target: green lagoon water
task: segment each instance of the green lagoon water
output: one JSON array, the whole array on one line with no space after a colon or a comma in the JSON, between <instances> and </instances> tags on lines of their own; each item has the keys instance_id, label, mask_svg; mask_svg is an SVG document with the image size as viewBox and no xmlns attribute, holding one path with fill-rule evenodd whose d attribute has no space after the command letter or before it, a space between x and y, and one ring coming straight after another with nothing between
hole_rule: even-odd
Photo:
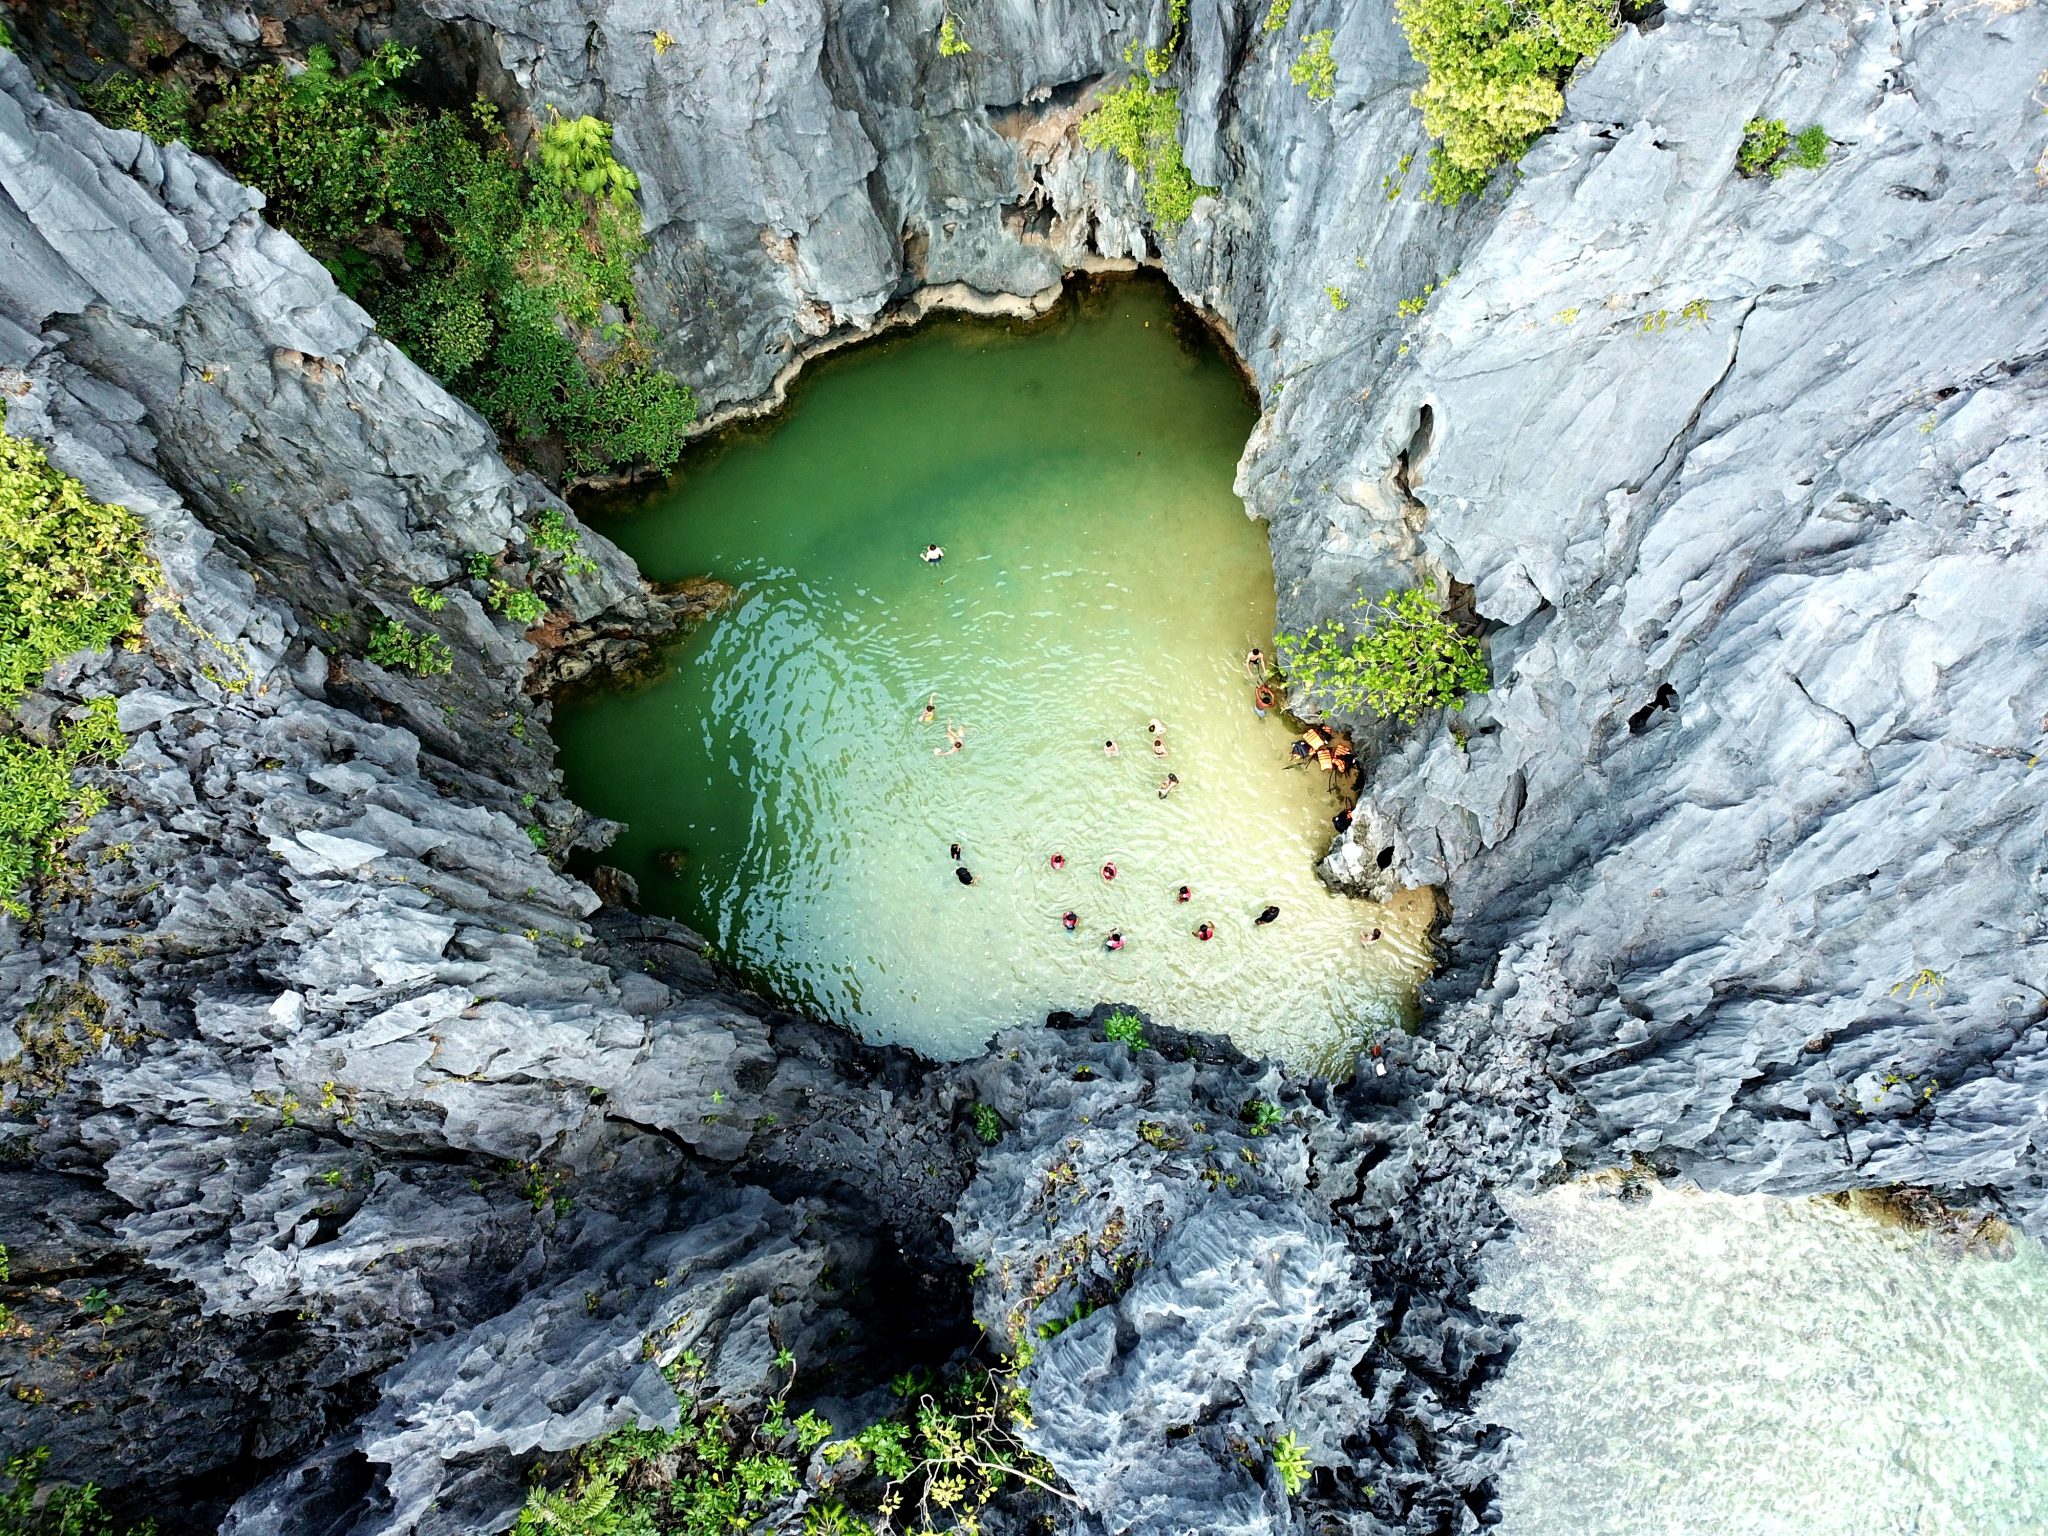
<instances>
[{"instance_id":1,"label":"green lagoon water","mask_svg":"<svg viewBox=\"0 0 2048 1536\"><path fill-rule=\"evenodd\" d=\"M1038 323L947 320L813 364L780 419L707 442L659 492L597 519L659 581L710 573L737 586L739 597L693 636L652 686L566 704L555 725L570 793L629 828L606 857L639 879L644 905L687 921L764 989L862 1032L943 1056L972 1054L996 1028L1113 1000L1171 1024L1228 1030L1240 1043L1316 1069L1343 1069L1369 1031L1406 1023L1426 960L1427 892L1381 907L1327 893L1313 873L1339 803L1316 770L1287 768L1288 723L1255 715L1242 657L1253 643L1271 650L1273 590L1265 535L1230 489L1255 410L1231 364L1158 283L1095 284ZM948 849L956 841L978 884L960 885ZM964 729L965 751L940 757L949 722ZM1157 717L1170 753L1155 758L1146 725ZM663 849L688 853L680 874L659 866ZM937 567L918 559L930 541L947 550ZM1271 927L1252 924L1268 903L1282 910Z\"/></svg>"}]
</instances>

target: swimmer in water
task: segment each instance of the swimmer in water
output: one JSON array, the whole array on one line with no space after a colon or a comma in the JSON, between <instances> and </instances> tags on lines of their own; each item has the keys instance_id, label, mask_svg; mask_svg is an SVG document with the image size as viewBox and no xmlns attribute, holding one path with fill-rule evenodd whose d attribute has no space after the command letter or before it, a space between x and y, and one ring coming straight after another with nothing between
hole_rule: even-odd
<instances>
[{"instance_id":1,"label":"swimmer in water","mask_svg":"<svg viewBox=\"0 0 2048 1536\"><path fill-rule=\"evenodd\" d=\"M1125 941L1120 931L1112 931L1108 936L1105 942L1106 949L1110 951L1120 951L1124 946Z\"/></svg>"},{"instance_id":2,"label":"swimmer in water","mask_svg":"<svg viewBox=\"0 0 2048 1536\"><path fill-rule=\"evenodd\" d=\"M1105 755L1112 757L1116 756L1118 752L1118 747L1113 739L1107 739L1104 744Z\"/></svg>"},{"instance_id":3,"label":"swimmer in water","mask_svg":"<svg viewBox=\"0 0 2048 1536\"><path fill-rule=\"evenodd\" d=\"M956 869L956 877L962 886L972 886L978 883L972 873L964 865Z\"/></svg>"},{"instance_id":4,"label":"swimmer in water","mask_svg":"<svg viewBox=\"0 0 2048 1536\"><path fill-rule=\"evenodd\" d=\"M1069 933L1076 931L1078 924L1078 918L1076 913L1070 910L1062 914L1062 927Z\"/></svg>"},{"instance_id":5,"label":"swimmer in water","mask_svg":"<svg viewBox=\"0 0 2048 1536\"><path fill-rule=\"evenodd\" d=\"M1176 899L1179 904L1187 904L1191 899L1192 895L1191 886L1184 884L1178 887Z\"/></svg>"},{"instance_id":6,"label":"swimmer in water","mask_svg":"<svg viewBox=\"0 0 2048 1536\"><path fill-rule=\"evenodd\" d=\"M1258 718L1263 719L1276 702L1273 691L1262 683L1254 689L1254 709Z\"/></svg>"},{"instance_id":7,"label":"swimmer in water","mask_svg":"<svg viewBox=\"0 0 2048 1536\"><path fill-rule=\"evenodd\" d=\"M1064 853L1056 852L1050 856L1049 865L1055 871L1063 870L1067 863Z\"/></svg>"},{"instance_id":8,"label":"swimmer in water","mask_svg":"<svg viewBox=\"0 0 2048 1536\"><path fill-rule=\"evenodd\" d=\"M936 565L943 560L945 552L941 546L935 543L927 545L919 557L927 564Z\"/></svg>"},{"instance_id":9,"label":"swimmer in water","mask_svg":"<svg viewBox=\"0 0 2048 1536\"><path fill-rule=\"evenodd\" d=\"M954 842L949 845L949 851L951 859L956 863L962 861L962 849L960 843Z\"/></svg>"},{"instance_id":10,"label":"swimmer in water","mask_svg":"<svg viewBox=\"0 0 2048 1536\"><path fill-rule=\"evenodd\" d=\"M1155 716L1148 721L1147 732L1155 738L1163 736L1164 726Z\"/></svg>"},{"instance_id":11,"label":"swimmer in water","mask_svg":"<svg viewBox=\"0 0 2048 1536\"><path fill-rule=\"evenodd\" d=\"M1198 940L1206 942L1214 938L1215 930L1212 924L1205 921L1197 926L1193 931L1194 935Z\"/></svg>"},{"instance_id":12,"label":"swimmer in water","mask_svg":"<svg viewBox=\"0 0 2048 1536\"><path fill-rule=\"evenodd\" d=\"M1158 798L1165 799L1179 786L1178 775L1170 772L1158 788Z\"/></svg>"},{"instance_id":13,"label":"swimmer in water","mask_svg":"<svg viewBox=\"0 0 2048 1536\"><path fill-rule=\"evenodd\" d=\"M947 756L964 751L964 728L949 723L946 729L949 746L933 749L934 755Z\"/></svg>"},{"instance_id":14,"label":"swimmer in water","mask_svg":"<svg viewBox=\"0 0 2048 1536\"><path fill-rule=\"evenodd\" d=\"M1157 757L1165 757L1168 753L1168 749L1164 741L1163 737L1155 736L1152 741L1152 752Z\"/></svg>"},{"instance_id":15,"label":"swimmer in water","mask_svg":"<svg viewBox=\"0 0 2048 1536\"><path fill-rule=\"evenodd\" d=\"M919 717L920 723L930 723L934 720L935 712L936 695L934 691L930 696Z\"/></svg>"},{"instance_id":16,"label":"swimmer in water","mask_svg":"<svg viewBox=\"0 0 2048 1536\"><path fill-rule=\"evenodd\" d=\"M1265 660L1261 648L1253 647L1247 653L1244 664L1248 674L1254 682L1262 681L1265 669Z\"/></svg>"},{"instance_id":17,"label":"swimmer in water","mask_svg":"<svg viewBox=\"0 0 2048 1536\"><path fill-rule=\"evenodd\" d=\"M1255 925L1261 926L1268 925L1276 921L1279 915L1279 908L1275 905L1267 905L1255 920Z\"/></svg>"},{"instance_id":18,"label":"swimmer in water","mask_svg":"<svg viewBox=\"0 0 2048 1536\"><path fill-rule=\"evenodd\" d=\"M1382 937L1382 930L1376 927L1368 933L1361 936L1361 943L1368 944L1378 942Z\"/></svg>"},{"instance_id":19,"label":"swimmer in water","mask_svg":"<svg viewBox=\"0 0 2048 1536\"><path fill-rule=\"evenodd\" d=\"M1113 861L1104 862L1101 871L1102 878L1106 881L1113 881L1118 874L1117 867Z\"/></svg>"}]
</instances>

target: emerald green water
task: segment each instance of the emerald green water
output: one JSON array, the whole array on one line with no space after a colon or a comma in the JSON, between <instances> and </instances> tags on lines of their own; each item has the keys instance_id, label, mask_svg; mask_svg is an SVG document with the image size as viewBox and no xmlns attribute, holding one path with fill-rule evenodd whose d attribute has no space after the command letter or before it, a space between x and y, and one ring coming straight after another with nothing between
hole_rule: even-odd
<instances>
[{"instance_id":1,"label":"emerald green water","mask_svg":"<svg viewBox=\"0 0 2048 1536\"><path fill-rule=\"evenodd\" d=\"M1096 285L1039 323L947 320L813 364L780 419L708 442L661 491L597 520L658 581L710 573L738 586L739 598L689 639L654 685L564 705L555 724L569 791L582 804L629 827L606 857L639 879L643 904L686 921L764 989L861 1031L947 1057L974 1053L995 1029L1103 1001L1129 1002L1167 1024L1227 1030L1243 1045L1319 1069L1344 1068L1369 1031L1405 1023L1425 961L1426 893L1384 908L1327 893L1313 873L1340 804L1316 769L1287 767L1290 726L1255 714L1242 658L1254 643L1271 651L1272 576L1265 538L1230 488L1255 411L1231 365L1158 283ZM960 885L947 846L956 841L978 884ZM964 727L964 751L940 757L948 723ZM1146 727L1159 718L1170 755L1154 757ZM661 850L687 851L679 874L658 864ZM947 558L928 567L918 553L935 540ZM1156 790L1169 771L1182 782L1164 801Z\"/></svg>"}]
</instances>

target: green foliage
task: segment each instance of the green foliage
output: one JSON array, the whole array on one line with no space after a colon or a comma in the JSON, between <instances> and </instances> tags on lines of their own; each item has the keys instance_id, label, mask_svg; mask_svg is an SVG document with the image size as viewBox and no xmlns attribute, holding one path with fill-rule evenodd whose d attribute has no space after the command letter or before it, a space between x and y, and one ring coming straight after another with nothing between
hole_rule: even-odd
<instances>
[{"instance_id":1,"label":"green foliage","mask_svg":"<svg viewBox=\"0 0 2048 1536\"><path fill-rule=\"evenodd\" d=\"M94 699L83 722L65 722L55 730L53 744L45 745L12 735L0 736L0 909L25 920L30 914L23 889L62 865L62 849L107 802L106 795L95 787L73 785L75 771L89 764L116 762L127 746L116 721L113 698Z\"/></svg>"},{"instance_id":2,"label":"green foliage","mask_svg":"<svg viewBox=\"0 0 2048 1536\"><path fill-rule=\"evenodd\" d=\"M445 609L448 600L447 593L417 584L411 587L409 595L412 602L422 610L431 613L437 613Z\"/></svg>"},{"instance_id":3,"label":"green foliage","mask_svg":"<svg viewBox=\"0 0 2048 1536\"><path fill-rule=\"evenodd\" d=\"M1444 619L1431 593L1415 589L1389 593L1378 604L1361 595L1353 609L1366 615L1361 628L1342 618L1317 624L1300 634L1275 636L1290 677L1303 686L1311 698L1337 710L1353 714L1367 707L1383 718L1414 724L1430 708L1460 708L1468 694L1485 691L1489 678L1480 644Z\"/></svg>"},{"instance_id":4,"label":"green foliage","mask_svg":"<svg viewBox=\"0 0 2048 1536\"><path fill-rule=\"evenodd\" d=\"M1440 141L1432 156L1430 199L1452 205L1483 189L1494 168L1518 159L1535 137L1554 123L1563 110L1562 85L1581 59L1598 53L1614 38L1617 13L1613 0L1533 0L1523 5L1501 0L1396 0L1396 12L1415 58L1426 67L1428 78L1413 98L1431 135Z\"/></svg>"},{"instance_id":5,"label":"green foliage","mask_svg":"<svg viewBox=\"0 0 2048 1536\"><path fill-rule=\"evenodd\" d=\"M178 82L137 75L117 75L84 88L82 94L92 113L110 126L138 131L165 145L188 138L194 102L191 92Z\"/></svg>"},{"instance_id":6,"label":"green foliage","mask_svg":"<svg viewBox=\"0 0 2048 1536\"><path fill-rule=\"evenodd\" d=\"M196 147L217 156L265 192L271 217L295 233L334 239L357 234L383 218L390 204L381 164L379 118L399 105L392 85L417 58L416 52L388 42L351 73L342 74L331 51L317 45L309 51L307 67L293 75L280 63L239 78L202 121Z\"/></svg>"},{"instance_id":7,"label":"green foliage","mask_svg":"<svg viewBox=\"0 0 2048 1536\"><path fill-rule=\"evenodd\" d=\"M1162 230L1175 228L1185 222L1197 197L1216 190L1196 185L1183 159L1178 139L1179 119L1177 91L1156 88L1149 80L1133 79L1101 101L1078 125L1082 143L1093 149L1113 149L1142 179L1148 213Z\"/></svg>"},{"instance_id":8,"label":"green foliage","mask_svg":"<svg viewBox=\"0 0 2048 1536\"><path fill-rule=\"evenodd\" d=\"M144 551L141 524L126 508L94 502L77 481L52 468L40 447L4 432L4 415L0 415L0 710L12 709L54 662L81 650L98 649L139 635L138 598L161 579L157 565Z\"/></svg>"},{"instance_id":9,"label":"green foliage","mask_svg":"<svg viewBox=\"0 0 2048 1536\"><path fill-rule=\"evenodd\" d=\"M444 675L452 670L453 656L447 642L437 635L419 632L396 620L383 618L373 624L365 655L367 660L388 670L405 670L416 676Z\"/></svg>"},{"instance_id":10,"label":"green foliage","mask_svg":"<svg viewBox=\"0 0 2048 1536\"><path fill-rule=\"evenodd\" d=\"M1306 1448L1290 1430L1278 1438L1271 1446L1272 1461L1282 1480L1286 1493L1291 1497L1298 1496L1307 1483L1313 1470Z\"/></svg>"},{"instance_id":11,"label":"green foliage","mask_svg":"<svg viewBox=\"0 0 2048 1536\"><path fill-rule=\"evenodd\" d=\"M1122 1043L1134 1051L1148 1048L1149 1042L1144 1038L1142 1020L1136 1013L1125 1009L1119 1009L1112 1012L1104 1022L1104 1038L1109 1041Z\"/></svg>"},{"instance_id":12,"label":"green foliage","mask_svg":"<svg viewBox=\"0 0 2048 1536\"><path fill-rule=\"evenodd\" d=\"M115 1536L117 1528L100 1508L98 1489L90 1483L77 1487L41 1487L42 1475L50 1454L45 1447L8 1457L0 1473L0 1532L7 1536ZM154 1536L154 1521L124 1528L127 1536Z\"/></svg>"},{"instance_id":13,"label":"green foliage","mask_svg":"<svg viewBox=\"0 0 2048 1536\"><path fill-rule=\"evenodd\" d=\"M1262 24L1263 30L1268 33L1280 31L1285 27L1290 13L1293 0L1272 0Z\"/></svg>"},{"instance_id":14,"label":"green foliage","mask_svg":"<svg viewBox=\"0 0 2048 1536\"><path fill-rule=\"evenodd\" d=\"M1342 293L1341 289L1333 285L1326 285L1325 290L1326 295L1334 311L1341 312L1349 308L1349 302Z\"/></svg>"},{"instance_id":15,"label":"green foliage","mask_svg":"<svg viewBox=\"0 0 2048 1536\"><path fill-rule=\"evenodd\" d=\"M1744 135L1737 152L1736 167L1740 174L1751 177L1768 176L1775 178L1794 168L1818 170L1827 164L1831 141L1825 129L1819 124L1812 124L1793 135L1784 119L1754 119L1745 124Z\"/></svg>"},{"instance_id":16,"label":"green foliage","mask_svg":"<svg viewBox=\"0 0 2048 1536\"><path fill-rule=\"evenodd\" d=\"M395 342L516 441L560 440L571 471L585 476L645 462L664 472L675 463L697 407L689 390L657 368L631 317L633 264L644 248L633 173L612 154L610 125L596 118L551 116L538 135L536 161L522 166L486 103L466 113L408 106L396 86L416 55L387 44L347 73L320 47L298 75L274 64L232 80L216 104L200 109L174 88L123 75L96 89L93 102L106 119L164 136L196 122L195 142L266 193L271 217L309 245Z\"/></svg>"},{"instance_id":17,"label":"green foliage","mask_svg":"<svg viewBox=\"0 0 2048 1536\"><path fill-rule=\"evenodd\" d=\"M1254 1099L1245 1106L1242 1115L1247 1124L1249 1134L1256 1136L1266 1136L1284 1123L1284 1113L1278 1104L1263 1099Z\"/></svg>"},{"instance_id":18,"label":"green foliage","mask_svg":"<svg viewBox=\"0 0 2048 1536\"><path fill-rule=\"evenodd\" d=\"M565 120L550 107L550 121L542 127L539 142L542 170L560 186L571 187L588 197L627 202L639 185L637 176L614 158L610 148L613 131L611 124L589 115Z\"/></svg>"},{"instance_id":19,"label":"green foliage","mask_svg":"<svg viewBox=\"0 0 2048 1536\"><path fill-rule=\"evenodd\" d=\"M938 42L940 56L949 58L967 54L973 51L970 44L959 34L954 16L949 11L944 14Z\"/></svg>"},{"instance_id":20,"label":"green foliage","mask_svg":"<svg viewBox=\"0 0 2048 1536\"><path fill-rule=\"evenodd\" d=\"M544 618L548 610L547 604L538 594L527 588L514 587L501 580L492 580L488 600L489 606L523 626L530 626Z\"/></svg>"},{"instance_id":21,"label":"green foliage","mask_svg":"<svg viewBox=\"0 0 2048 1536\"><path fill-rule=\"evenodd\" d=\"M993 1107L985 1103L977 1102L973 1107L976 1134L984 1144L994 1146L1002 1137L1003 1127L1000 1117Z\"/></svg>"},{"instance_id":22,"label":"green foliage","mask_svg":"<svg viewBox=\"0 0 2048 1536\"><path fill-rule=\"evenodd\" d=\"M1331 52L1334 30L1326 29L1305 35L1301 49L1289 72L1292 83L1304 86L1309 100L1318 102L1330 100L1335 92L1336 64Z\"/></svg>"}]
</instances>

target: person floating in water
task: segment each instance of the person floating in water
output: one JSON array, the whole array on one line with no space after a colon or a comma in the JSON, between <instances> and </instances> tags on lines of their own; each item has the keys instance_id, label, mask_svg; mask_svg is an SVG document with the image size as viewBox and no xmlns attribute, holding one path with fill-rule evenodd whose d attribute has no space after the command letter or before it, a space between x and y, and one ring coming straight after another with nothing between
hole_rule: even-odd
<instances>
[{"instance_id":1,"label":"person floating in water","mask_svg":"<svg viewBox=\"0 0 2048 1536\"><path fill-rule=\"evenodd\" d=\"M1113 881L1117 875L1117 867L1113 861L1106 861L1103 865L1101 871L1102 878L1106 881Z\"/></svg>"},{"instance_id":2,"label":"person floating in water","mask_svg":"<svg viewBox=\"0 0 2048 1536\"><path fill-rule=\"evenodd\" d=\"M1050 856L1049 863L1050 867L1056 871L1063 870L1066 866L1067 862L1063 853L1055 852Z\"/></svg>"},{"instance_id":3,"label":"person floating in water","mask_svg":"<svg viewBox=\"0 0 2048 1536\"><path fill-rule=\"evenodd\" d=\"M949 846L950 857L955 863L959 863L963 858L961 845L957 842L952 842Z\"/></svg>"},{"instance_id":4,"label":"person floating in water","mask_svg":"<svg viewBox=\"0 0 2048 1536\"><path fill-rule=\"evenodd\" d=\"M1247 673L1254 682L1263 682L1265 670L1265 659L1260 648L1252 646L1245 658L1244 665Z\"/></svg>"},{"instance_id":5,"label":"person floating in water","mask_svg":"<svg viewBox=\"0 0 2048 1536\"><path fill-rule=\"evenodd\" d=\"M1152 752L1157 757L1165 757L1169 752L1163 737L1155 736L1152 741Z\"/></svg>"},{"instance_id":6,"label":"person floating in water","mask_svg":"<svg viewBox=\"0 0 2048 1536\"><path fill-rule=\"evenodd\" d=\"M1105 948L1110 951L1119 951L1123 948L1125 943L1124 938L1120 931L1112 931L1108 936L1105 942Z\"/></svg>"},{"instance_id":7,"label":"person floating in water","mask_svg":"<svg viewBox=\"0 0 2048 1536\"><path fill-rule=\"evenodd\" d=\"M949 746L933 749L934 755L946 756L964 751L964 728L949 723L946 729Z\"/></svg>"},{"instance_id":8,"label":"person floating in water","mask_svg":"<svg viewBox=\"0 0 2048 1536\"><path fill-rule=\"evenodd\" d=\"M1255 920L1255 925L1263 926L1268 925L1276 921L1279 915L1279 908L1275 905L1267 905Z\"/></svg>"},{"instance_id":9,"label":"person floating in water","mask_svg":"<svg viewBox=\"0 0 2048 1536\"><path fill-rule=\"evenodd\" d=\"M1207 942L1214 937L1215 932L1214 925L1204 920L1193 931L1194 935L1199 941Z\"/></svg>"},{"instance_id":10,"label":"person floating in water","mask_svg":"<svg viewBox=\"0 0 2048 1536\"><path fill-rule=\"evenodd\" d=\"M1192 892L1190 885L1184 884L1178 887L1176 899L1179 904L1186 904L1191 900Z\"/></svg>"},{"instance_id":11,"label":"person floating in water","mask_svg":"<svg viewBox=\"0 0 2048 1536\"><path fill-rule=\"evenodd\" d=\"M1165 799L1178 787L1180 782L1176 773L1169 773L1159 787L1158 792L1159 798Z\"/></svg>"},{"instance_id":12,"label":"person floating in water","mask_svg":"<svg viewBox=\"0 0 2048 1536\"><path fill-rule=\"evenodd\" d=\"M930 723L934 720L935 714L936 695L934 691L928 699L927 703L923 708L919 717L920 723Z\"/></svg>"},{"instance_id":13,"label":"person floating in water","mask_svg":"<svg viewBox=\"0 0 2048 1536\"><path fill-rule=\"evenodd\" d=\"M1073 911L1069 910L1062 914L1062 927L1069 933L1076 931L1078 924L1078 915Z\"/></svg>"},{"instance_id":14,"label":"person floating in water","mask_svg":"<svg viewBox=\"0 0 2048 1536\"><path fill-rule=\"evenodd\" d=\"M1118 748L1116 742L1112 739L1106 739L1104 745L1105 756L1115 757L1118 753Z\"/></svg>"},{"instance_id":15,"label":"person floating in water","mask_svg":"<svg viewBox=\"0 0 2048 1536\"><path fill-rule=\"evenodd\" d=\"M941 562L945 555L944 549L935 543L926 546L919 557L927 564L935 565Z\"/></svg>"},{"instance_id":16,"label":"person floating in water","mask_svg":"<svg viewBox=\"0 0 2048 1536\"><path fill-rule=\"evenodd\" d=\"M963 865L955 870L957 880L964 886L972 886L978 883L972 872Z\"/></svg>"},{"instance_id":17,"label":"person floating in water","mask_svg":"<svg viewBox=\"0 0 2048 1536\"><path fill-rule=\"evenodd\" d=\"M1148 721L1147 729L1149 734L1155 738L1163 737L1164 725L1155 717Z\"/></svg>"},{"instance_id":18,"label":"person floating in water","mask_svg":"<svg viewBox=\"0 0 2048 1536\"><path fill-rule=\"evenodd\" d=\"M1380 941L1382 937L1382 930L1374 926L1368 933L1361 936L1361 943L1370 944Z\"/></svg>"}]
</instances>

